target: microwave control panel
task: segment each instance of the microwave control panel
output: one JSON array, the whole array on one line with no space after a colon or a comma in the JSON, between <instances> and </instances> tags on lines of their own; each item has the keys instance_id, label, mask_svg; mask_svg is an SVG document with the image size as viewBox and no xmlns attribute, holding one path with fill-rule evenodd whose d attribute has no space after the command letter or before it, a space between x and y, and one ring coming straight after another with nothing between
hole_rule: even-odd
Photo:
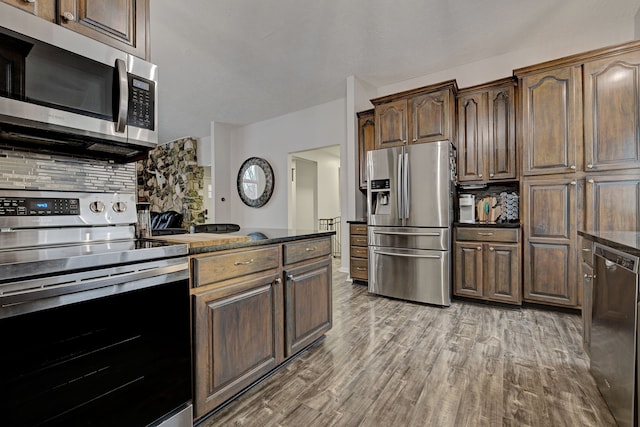
<instances>
[{"instance_id":1,"label":"microwave control panel","mask_svg":"<svg viewBox=\"0 0 640 427\"><path fill-rule=\"evenodd\" d=\"M45 198L11 197L0 197L0 216L38 216L61 215L79 215L79 199L71 198Z\"/></svg>"},{"instance_id":2,"label":"microwave control panel","mask_svg":"<svg viewBox=\"0 0 640 427\"><path fill-rule=\"evenodd\" d=\"M129 97L128 118L127 123L132 126L145 129L154 130L155 126L154 120L155 112L155 82L129 74L128 76L129 86Z\"/></svg>"}]
</instances>

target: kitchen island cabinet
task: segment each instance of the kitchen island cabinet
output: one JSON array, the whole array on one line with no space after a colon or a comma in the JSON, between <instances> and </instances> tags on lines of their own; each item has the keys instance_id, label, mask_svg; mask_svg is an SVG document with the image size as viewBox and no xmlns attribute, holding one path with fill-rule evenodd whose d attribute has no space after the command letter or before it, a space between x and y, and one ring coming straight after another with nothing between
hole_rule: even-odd
<instances>
[{"instance_id":1,"label":"kitchen island cabinet","mask_svg":"<svg viewBox=\"0 0 640 427\"><path fill-rule=\"evenodd\" d=\"M332 297L331 236L335 232L299 233L293 230L243 230L228 235L244 234L251 236L253 240L217 245L195 245L190 248L191 264L194 358L193 362L194 384L194 410L196 419L201 418L235 396L323 336L332 326Z\"/></svg>"}]
</instances>

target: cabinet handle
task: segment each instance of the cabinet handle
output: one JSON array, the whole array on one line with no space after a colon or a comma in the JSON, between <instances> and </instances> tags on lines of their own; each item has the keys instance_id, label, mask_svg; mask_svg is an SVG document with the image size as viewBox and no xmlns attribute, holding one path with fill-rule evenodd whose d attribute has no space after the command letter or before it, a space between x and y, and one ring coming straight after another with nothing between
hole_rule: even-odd
<instances>
[{"instance_id":1,"label":"cabinet handle","mask_svg":"<svg viewBox=\"0 0 640 427\"><path fill-rule=\"evenodd\" d=\"M593 169L594 168L593 164L588 164L587 167L589 169Z\"/></svg>"},{"instance_id":2,"label":"cabinet handle","mask_svg":"<svg viewBox=\"0 0 640 427\"><path fill-rule=\"evenodd\" d=\"M571 165L570 168L572 170L576 170L576 166L575 165Z\"/></svg>"},{"instance_id":3,"label":"cabinet handle","mask_svg":"<svg viewBox=\"0 0 640 427\"><path fill-rule=\"evenodd\" d=\"M589 280L590 280L595 276L591 275L585 273L584 275L584 279Z\"/></svg>"},{"instance_id":4,"label":"cabinet handle","mask_svg":"<svg viewBox=\"0 0 640 427\"><path fill-rule=\"evenodd\" d=\"M591 252L591 249L587 248L582 248L582 251L585 252Z\"/></svg>"},{"instance_id":5,"label":"cabinet handle","mask_svg":"<svg viewBox=\"0 0 640 427\"><path fill-rule=\"evenodd\" d=\"M35 0L22 0L26 3L34 3L37 1Z\"/></svg>"},{"instance_id":6,"label":"cabinet handle","mask_svg":"<svg viewBox=\"0 0 640 427\"><path fill-rule=\"evenodd\" d=\"M254 259L249 259L251 260L243 261L238 261L234 262L235 267L236 266L245 265L249 265L253 263L254 261Z\"/></svg>"},{"instance_id":7,"label":"cabinet handle","mask_svg":"<svg viewBox=\"0 0 640 427\"><path fill-rule=\"evenodd\" d=\"M575 181L571 181L571 183L570 184L574 186L578 185L577 184L577 182Z\"/></svg>"},{"instance_id":8,"label":"cabinet handle","mask_svg":"<svg viewBox=\"0 0 640 427\"><path fill-rule=\"evenodd\" d=\"M594 180L593 179L589 179L588 182L588 183L593 184L594 182Z\"/></svg>"},{"instance_id":9,"label":"cabinet handle","mask_svg":"<svg viewBox=\"0 0 640 427\"><path fill-rule=\"evenodd\" d=\"M482 248L483 247L479 246L476 248L478 251L482 250Z\"/></svg>"},{"instance_id":10,"label":"cabinet handle","mask_svg":"<svg viewBox=\"0 0 640 427\"><path fill-rule=\"evenodd\" d=\"M304 251L311 252L316 250L316 247L308 247L304 249L306 250Z\"/></svg>"},{"instance_id":11,"label":"cabinet handle","mask_svg":"<svg viewBox=\"0 0 640 427\"><path fill-rule=\"evenodd\" d=\"M67 22L71 22L75 20L75 15L74 17L73 13L67 11L67 12L62 13L61 17Z\"/></svg>"},{"instance_id":12,"label":"cabinet handle","mask_svg":"<svg viewBox=\"0 0 640 427\"><path fill-rule=\"evenodd\" d=\"M280 284L282 282L281 277L280 279L279 277L275 279L275 283Z\"/></svg>"},{"instance_id":13,"label":"cabinet handle","mask_svg":"<svg viewBox=\"0 0 640 427\"><path fill-rule=\"evenodd\" d=\"M491 232L478 232L478 235L485 236L491 236L495 233Z\"/></svg>"},{"instance_id":14,"label":"cabinet handle","mask_svg":"<svg viewBox=\"0 0 640 427\"><path fill-rule=\"evenodd\" d=\"M362 267L356 267L356 270L361 271L363 271L368 270L366 268Z\"/></svg>"}]
</instances>

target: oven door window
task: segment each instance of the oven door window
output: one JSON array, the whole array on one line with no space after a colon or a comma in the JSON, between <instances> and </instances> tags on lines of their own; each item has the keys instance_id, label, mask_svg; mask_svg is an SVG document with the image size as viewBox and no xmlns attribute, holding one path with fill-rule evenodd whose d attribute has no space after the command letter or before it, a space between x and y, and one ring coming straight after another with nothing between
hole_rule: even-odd
<instances>
[{"instance_id":1,"label":"oven door window","mask_svg":"<svg viewBox=\"0 0 640 427\"><path fill-rule=\"evenodd\" d=\"M115 66L106 65L16 33L0 28L0 96L92 117L114 121L114 82Z\"/></svg>"},{"instance_id":2,"label":"oven door window","mask_svg":"<svg viewBox=\"0 0 640 427\"><path fill-rule=\"evenodd\" d=\"M0 335L4 344L0 356L0 416L3 426L29 426L33 425L84 426L148 425L191 399L190 337L188 280L181 281L0 320Z\"/></svg>"}]
</instances>

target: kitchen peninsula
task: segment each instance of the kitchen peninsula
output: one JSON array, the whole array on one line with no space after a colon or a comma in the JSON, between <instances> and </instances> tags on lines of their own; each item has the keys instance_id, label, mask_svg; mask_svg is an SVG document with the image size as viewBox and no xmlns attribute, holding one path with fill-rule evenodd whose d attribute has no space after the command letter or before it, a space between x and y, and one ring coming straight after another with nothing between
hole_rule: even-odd
<instances>
[{"instance_id":1,"label":"kitchen peninsula","mask_svg":"<svg viewBox=\"0 0 640 427\"><path fill-rule=\"evenodd\" d=\"M222 237L248 237L242 241L218 244L213 240L189 248L190 258L193 337L194 347L194 419L201 418L263 377L287 360L322 337L332 327L332 291L331 238L333 231L308 231L281 229L242 229L238 232L216 235ZM167 240L177 236L162 236Z\"/></svg>"}]
</instances>

